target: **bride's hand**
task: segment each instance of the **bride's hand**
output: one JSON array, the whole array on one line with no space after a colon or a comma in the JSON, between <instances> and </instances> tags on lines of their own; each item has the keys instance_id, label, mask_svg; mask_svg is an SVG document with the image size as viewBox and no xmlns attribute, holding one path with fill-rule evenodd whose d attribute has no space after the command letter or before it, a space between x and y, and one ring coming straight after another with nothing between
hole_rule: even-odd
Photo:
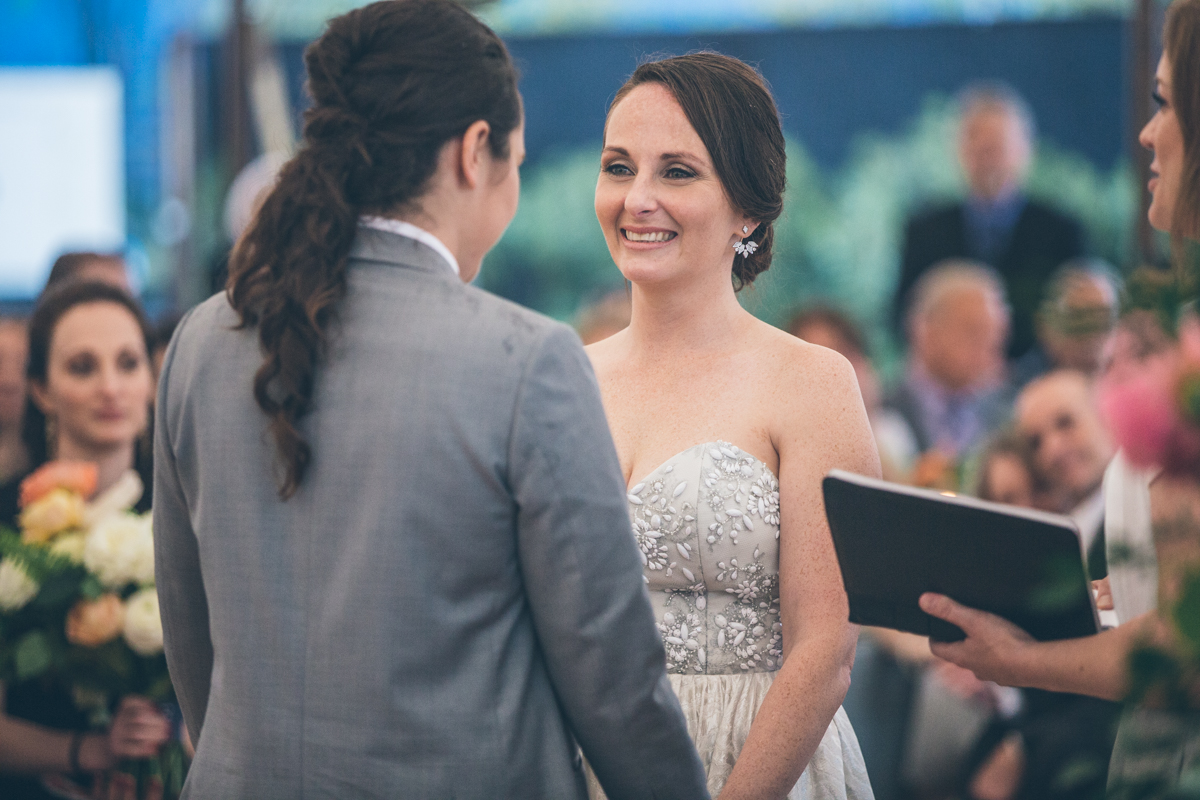
<instances>
[{"instance_id":1,"label":"bride's hand","mask_svg":"<svg viewBox=\"0 0 1200 800\"><path fill-rule=\"evenodd\" d=\"M1010 622L998 616L964 606L943 595L925 592L919 599L920 607L928 614L958 626L967 635L964 640L952 643L931 641L930 646L934 655L973 672L980 680L991 681L1008 686L1021 686L1020 669L1024 656L1036 642L1029 634Z\"/></svg>"}]
</instances>

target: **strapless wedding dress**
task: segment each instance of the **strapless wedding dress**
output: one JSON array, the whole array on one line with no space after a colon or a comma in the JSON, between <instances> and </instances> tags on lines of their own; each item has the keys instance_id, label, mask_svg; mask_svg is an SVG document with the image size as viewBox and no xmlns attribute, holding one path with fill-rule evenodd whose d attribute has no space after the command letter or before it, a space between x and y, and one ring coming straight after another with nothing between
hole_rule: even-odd
<instances>
[{"instance_id":1,"label":"strapless wedding dress","mask_svg":"<svg viewBox=\"0 0 1200 800\"><path fill-rule=\"evenodd\" d=\"M669 459L629 490L630 511L657 622L666 649L669 678L678 696L708 778L708 788L714 799L723 787L747 738L752 721L782 663L782 630L779 589L779 484L763 462L727 442L699 444ZM839 707L807 769L787 796L791 800L874 800L858 741L844 710ZM605 797L589 770L589 795L594 800Z\"/></svg>"}]
</instances>

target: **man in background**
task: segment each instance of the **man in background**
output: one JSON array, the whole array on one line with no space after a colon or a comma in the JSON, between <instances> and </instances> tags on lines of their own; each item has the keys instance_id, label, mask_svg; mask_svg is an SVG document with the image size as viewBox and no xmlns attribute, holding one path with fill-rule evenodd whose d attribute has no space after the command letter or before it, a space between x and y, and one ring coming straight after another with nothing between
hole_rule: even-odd
<instances>
[{"instance_id":1,"label":"man in background","mask_svg":"<svg viewBox=\"0 0 1200 800\"><path fill-rule=\"evenodd\" d=\"M1034 344L1034 317L1050 275L1061 263L1084 254L1082 228L1076 220L1025 195L1022 186L1033 152L1034 124L1031 112L1021 98L1010 88L996 84L969 86L960 97L960 120L958 153L968 190L967 200L930 209L910 220L905 231L901 270L895 297L897 321L915 282L933 265L948 258L972 259L993 267L1001 275L1012 310L1012 334L1008 349L1009 356L1020 357Z\"/></svg>"},{"instance_id":2,"label":"man in background","mask_svg":"<svg viewBox=\"0 0 1200 800\"><path fill-rule=\"evenodd\" d=\"M1096 401L1092 381L1083 372L1060 368L1034 380L1018 396L1015 409L1016 428L1029 444L1036 470L1047 489L1047 502L1051 509L1071 516L1079 527L1092 580L1106 576L1103 534L1104 501L1101 486L1105 470L1115 453L1115 447L1103 423Z\"/></svg>"},{"instance_id":3,"label":"man in background","mask_svg":"<svg viewBox=\"0 0 1200 800\"><path fill-rule=\"evenodd\" d=\"M1016 392L1034 379L1055 369L1073 369L1090 376L1097 376L1102 368L1105 351L1115 331L1119 309L1120 282L1111 266L1099 259L1075 259L1057 270L1048 283L1045 297L1036 316L1036 344L1012 365L1010 381Z\"/></svg>"},{"instance_id":4,"label":"man in background","mask_svg":"<svg viewBox=\"0 0 1200 800\"><path fill-rule=\"evenodd\" d=\"M1003 284L993 271L980 264L964 261L947 261L926 272L915 285L908 317L909 359L904 380L885 400L885 405L902 415L914 434L920 452L935 451L953 460L962 456L1003 421L1004 349L1009 323Z\"/></svg>"}]
</instances>

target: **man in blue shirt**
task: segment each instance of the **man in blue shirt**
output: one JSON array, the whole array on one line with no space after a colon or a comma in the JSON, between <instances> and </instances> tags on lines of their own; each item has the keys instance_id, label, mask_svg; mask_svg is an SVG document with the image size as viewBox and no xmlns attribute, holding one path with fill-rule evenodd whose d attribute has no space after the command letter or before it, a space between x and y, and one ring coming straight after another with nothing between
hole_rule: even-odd
<instances>
[{"instance_id":1,"label":"man in blue shirt","mask_svg":"<svg viewBox=\"0 0 1200 800\"><path fill-rule=\"evenodd\" d=\"M1008 350L1009 356L1022 356L1034 343L1034 317L1049 277L1060 264L1083 254L1083 231L1078 221L1025 195L1021 186L1032 157L1034 133L1033 117L1021 97L1003 85L987 84L969 87L960 96L961 116L958 153L969 192L966 200L929 209L912 218L906 227L901 273L895 297L895 315L898 322L912 286L929 267L948 258L967 258L990 265L1001 275L1012 310L1012 327Z\"/></svg>"}]
</instances>

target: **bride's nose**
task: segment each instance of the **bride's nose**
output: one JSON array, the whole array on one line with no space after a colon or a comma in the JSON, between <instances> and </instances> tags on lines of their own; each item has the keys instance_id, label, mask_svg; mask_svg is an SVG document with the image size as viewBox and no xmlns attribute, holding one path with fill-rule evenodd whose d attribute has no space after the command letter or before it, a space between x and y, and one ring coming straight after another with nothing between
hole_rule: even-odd
<instances>
[{"instance_id":1,"label":"bride's nose","mask_svg":"<svg viewBox=\"0 0 1200 800\"><path fill-rule=\"evenodd\" d=\"M629 213L636 216L645 216L658 208L653 176L646 171L642 171L633 179L625 198L625 210Z\"/></svg>"}]
</instances>

